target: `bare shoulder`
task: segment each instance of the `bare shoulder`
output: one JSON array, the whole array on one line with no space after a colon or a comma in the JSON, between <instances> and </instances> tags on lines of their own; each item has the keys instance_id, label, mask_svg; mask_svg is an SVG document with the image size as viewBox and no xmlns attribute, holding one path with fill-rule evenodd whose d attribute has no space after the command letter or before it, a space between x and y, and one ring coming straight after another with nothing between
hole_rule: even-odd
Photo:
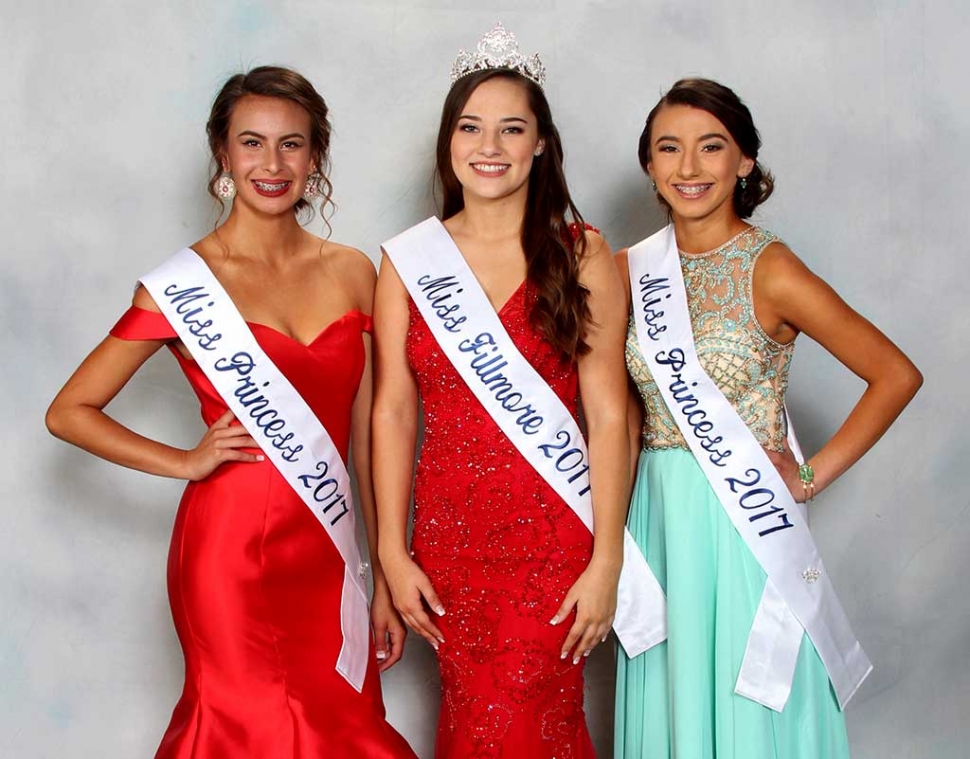
<instances>
[{"instance_id":1,"label":"bare shoulder","mask_svg":"<svg viewBox=\"0 0 970 759\"><path fill-rule=\"evenodd\" d=\"M586 258L594 258L600 256L610 256L612 253L606 240L599 231L587 229L582 232L586 243Z\"/></svg>"},{"instance_id":2,"label":"bare shoulder","mask_svg":"<svg viewBox=\"0 0 970 759\"><path fill-rule=\"evenodd\" d=\"M374 292L377 280L377 273L373 262L368 256L358 249L338 243L328 241L324 247L324 257L338 280L351 294L357 308L367 313L372 311Z\"/></svg>"},{"instance_id":3,"label":"bare shoulder","mask_svg":"<svg viewBox=\"0 0 970 759\"><path fill-rule=\"evenodd\" d=\"M757 290L770 296L780 296L803 283L808 278L815 279L814 275L795 253L781 241L775 241L768 244L757 259L754 274L754 285Z\"/></svg>"},{"instance_id":4,"label":"bare shoulder","mask_svg":"<svg viewBox=\"0 0 970 759\"><path fill-rule=\"evenodd\" d=\"M585 244L585 250L579 262L581 280L595 275L595 272L600 272L607 268L612 269L612 252L604 237L596 231L586 229L583 233Z\"/></svg>"},{"instance_id":5,"label":"bare shoulder","mask_svg":"<svg viewBox=\"0 0 970 759\"><path fill-rule=\"evenodd\" d=\"M332 263L339 271L355 278L359 278L373 285L376 280L377 273L373 261L359 249L333 242L328 242L326 246L327 253Z\"/></svg>"}]
</instances>

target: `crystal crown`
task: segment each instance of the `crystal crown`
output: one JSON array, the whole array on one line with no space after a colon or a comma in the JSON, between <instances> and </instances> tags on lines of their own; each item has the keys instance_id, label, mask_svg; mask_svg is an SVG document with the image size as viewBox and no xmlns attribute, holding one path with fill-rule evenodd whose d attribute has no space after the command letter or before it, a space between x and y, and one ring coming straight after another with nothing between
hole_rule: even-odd
<instances>
[{"instance_id":1,"label":"crystal crown","mask_svg":"<svg viewBox=\"0 0 970 759\"><path fill-rule=\"evenodd\" d=\"M479 71L494 69L509 69L529 79L542 88L545 81L545 69L537 53L528 58L521 53L515 35L498 22L492 29L483 36L479 42L475 53L460 50L451 70L452 85L464 76Z\"/></svg>"}]
</instances>

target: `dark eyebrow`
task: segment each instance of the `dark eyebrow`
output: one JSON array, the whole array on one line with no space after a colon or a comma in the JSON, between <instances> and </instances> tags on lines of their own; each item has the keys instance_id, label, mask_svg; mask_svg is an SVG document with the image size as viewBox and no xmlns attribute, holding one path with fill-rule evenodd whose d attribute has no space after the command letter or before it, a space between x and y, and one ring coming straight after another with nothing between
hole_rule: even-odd
<instances>
[{"instance_id":1,"label":"dark eyebrow","mask_svg":"<svg viewBox=\"0 0 970 759\"><path fill-rule=\"evenodd\" d=\"M708 133L700 137L698 141L702 141L714 138L722 139L727 142L728 138L720 133ZM655 139L655 143L658 143L662 141L667 141L680 143L680 141L677 137L669 135L661 135Z\"/></svg>"},{"instance_id":2,"label":"dark eyebrow","mask_svg":"<svg viewBox=\"0 0 970 759\"><path fill-rule=\"evenodd\" d=\"M529 122L525 119L520 117L511 116L500 119L500 123L509 123L511 122L527 124ZM463 114L458 119L465 119L476 122L481 122L482 118L478 116L474 115Z\"/></svg>"},{"instance_id":3,"label":"dark eyebrow","mask_svg":"<svg viewBox=\"0 0 970 759\"><path fill-rule=\"evenodd\" d=\"M236 137L251 136L261 140L267 140L266 136L251 130L244 130L237 135ZM294 138L306 139L302 133L293 133L284 135L279 138L282 141Z\"/></svg>"}]
</instances>

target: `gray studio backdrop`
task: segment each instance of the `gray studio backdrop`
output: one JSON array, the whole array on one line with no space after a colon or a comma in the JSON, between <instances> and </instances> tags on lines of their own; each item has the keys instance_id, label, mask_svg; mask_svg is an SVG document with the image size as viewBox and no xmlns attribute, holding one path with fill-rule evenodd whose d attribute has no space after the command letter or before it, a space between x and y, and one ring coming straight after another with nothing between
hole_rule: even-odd
<instances>
[{"instance_id":1,"label":"gray studio backdrop","mask_svg":"<svg viewBox=\"0 0 970 759\"><path fill-rule=\"evenodd\" d=\"M0 27L0 130L3 162L0 417L4 421L0 528L0 756L21 759L71 757L121 759L152 756L181 688L182 661L168 612L164 578L167 545L181 484L110 466L47 437L42 414L53 393L126 308L135 278L212 227L214 207L204 192L207 162L203 128L211 99L225 76L263 62L289 64L306 74L328 99L335 121L333 238L376 256L380 242L430 214L433 141L452 59L499 19L516 32L526 53L540 50L549 72L548 93L565 141L569 178L580 207L616 249L639 240L661 224L635 157L639 127L662 89L684 74L712 76L734 87L751 106L765 142L763 159L777 177L777 192L759 218L911 355L928 378L921 394L884 441L812 507L814 530L832 576L876 670L847 709L851 743L859 759L966 757L970 740L970 595L966 591L969 546L965 382L967 371L966 171L970 165L966 5L960 1L739 0L729 3L546 0L518 3L251 0L29 4L3 0ZM188 447L203 432L194 396L165 352L149 362L110 411L144 434ZM807 451L814 451L837 428L864 386L809 340L799 340L789 398ZM389 716L424 758L432 755L438 681L428 648L412 636L403 661L383 678ZM605 758L611 751L612 650L603 645L589 666L587 706L594 737Z\"/></svg>"}]
</instances>

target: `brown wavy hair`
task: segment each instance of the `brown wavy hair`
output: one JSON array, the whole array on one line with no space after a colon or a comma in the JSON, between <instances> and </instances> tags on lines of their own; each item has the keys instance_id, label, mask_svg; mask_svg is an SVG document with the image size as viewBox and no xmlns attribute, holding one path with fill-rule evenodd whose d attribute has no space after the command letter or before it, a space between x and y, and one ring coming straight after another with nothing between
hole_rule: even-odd
<instances>
[{"instance_id":1,"label":"brown wavy hair","mask_svg":"<svg viewBox=\"0 0 970 759\"><path fill-rule=\"evenodd\" d=\"M714 116L723 124L739 147L743 155L755 161L754 167L746 179L746 187L742 188L739 181L735 186L733 201L734 210L740 219L748 219L756 208L771 196L774 186L774 179L770 172L757 161L761 140L749 109L732 90L712 80L700 78L680 79L658 102L650 112L639 141L638 155L640 164L645 172L651 159L651 129L656 116L664 106L685 105L703 110ZM658 192L658 202L669 210L669 206Z\"/></svg>"},{"instance_id":2,"label":"brown wavy hair","mask_svg":"<svg viewBox=\"0 0 970 759\"><path fill-rule=\"evenodd\" d=\"M451 141L464 107L474 90L485 81L499 77L514 82L525 90L532 111L536 117L539 137L546 144L542 154L534 157L529 180L526 207L521 233L521 243L527 262L527 279L538 295L529 315L529 321L533 328L557 350L563 360L574 360L590 350L584 338L591 316L587 300L589 292L579 281L579 263L586 250L583 219L570 198L563 168L563 152L561 140L544 93L534 82L511 70L491 69L464 76L452 86L443 106L436 148L436 177L441 195L441 214L444 221L465 208L462 188L451 163ZM575 235L570 228L572 223L578 231Z\"/></svg>"},{"instance_id":3,"label":"brown wavy hair","mask_svg":"<svg viewBox=\"0 0 970 759\"><path fill-rule=\"evenodd\" d=\"M310 116L310 133L309 137L311 156L316 172L322 177L320 185L323 198L321 213L325 224L329 227L327 216L322 213L322 208L333 207L332 186L329 177L331 166L329 153L331 134L328 106L309 81L296 71L280 66L261 66L244 73L236 74L225 83L214 100L206 128L213 163L207 190L220 204L224 213L226 204L218 195L215 188L223 169L221 160L226 149L230 119L235 105L244 97L252 95L285 99L300 105ZM313 216L313 206L302 197L294 206L294 211L304 222Z\"/></svg>"}]
</instances>

